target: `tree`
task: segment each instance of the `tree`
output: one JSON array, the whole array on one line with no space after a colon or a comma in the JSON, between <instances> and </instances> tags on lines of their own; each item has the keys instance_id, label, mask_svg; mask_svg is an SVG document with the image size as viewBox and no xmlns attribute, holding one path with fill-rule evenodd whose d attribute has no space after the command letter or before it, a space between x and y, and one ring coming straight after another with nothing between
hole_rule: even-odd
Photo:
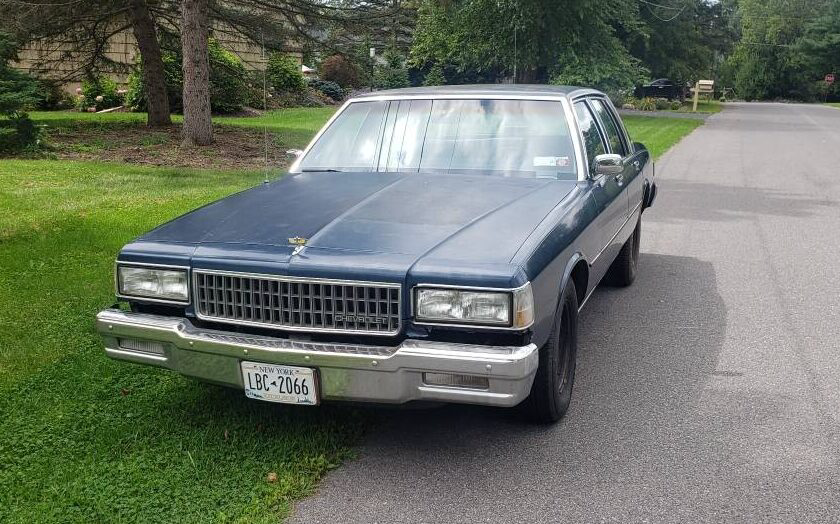
<instances>
[{"instance_id":1,"label":"tree","mask_svg":"<svg viewBox=\"0 0 840 524\"><path fill-rule=\"evenodd\" d=\"M148 119L149 125L165 125L170 123L165 88L162 83L163 69L156 31L158 13L144 0L79 0L71 2L58 3L42 0L23 3L13 0L0 0L0 10L10 15L4 24L13 31L17 40L22 42L39 41L58 50L40 64L40 73L60 81L91 79L100 71L128 72L130 66L112 60L108 54L110 40L116 35L131 29L137 40L141 58L150 77L144 79L148 93L150 109ZM79 64L74 68L67 68L71 64ZM158 7L166 5L165 3L153 4Z\"/></svg>"},{"instance_id":2,"label":"tree","mask_svg":"<svg viewBox=\"0 0 840 524\"><path fill-rule=\"evenodd\" d=\"M553 77L561 79L574 73L587 83L595 84L596 80L610 77L618 70L625 78L635 78L643 71L638 61L633 59L616 35L616 26L631 26L636 22L637 6L629 0L603 0L596 2L581 0L423 0L417 11L417 27L409 58L411 66L425 68L438 64L443 67L446 78L455 83L462 81L494 81L508 77L521 82L544 82ZM597 70L604 61L610 61L609 76Z\"/></svg>"},{"instance_id":3,"label":"tree","mask_svg":"<svg viewBox=\"0 0 840 524\"><path fill-rule=\"evenodd\" d=\"M37 100L38 83L35 79L10 67L9 63L17 58L17 43L6 34L0 32L0 115L5 116L7 120L0 122L0 154L15 152L30 146L37 142L39 132L25 112L27 108L33 106Z\"/></svg>"},{"instance_id":4,"label":"tree","mask_svg":"<svg viewBox=\"0 0 840 524\"><path fill-rule=\"evenodd\" d=\"M729 66L732 70L737 94L749 100L756 99L789 98L809 99L815 95L813 80L803 73L802 65L806 60L799 45L810 22L831 11L829 7L838 0L813 0L793 3L787 0L739 0L738 13L740 21L741 38L729 60Z\"/></svg>"},{"instance_id":5,"label":"tree","mask_svg":"<svg viewBox=\"0 0 840 524\"><path fill-rule=\"evenodd\" d=\"M150 13L146 0L130 0L129 12L133 33L137 41L140 54L143 59L142 78L146 96L148 116L147 121L150 126L163 126L171 124L170 110L166 86L164 65L155 27L155 23Z\"/></svg>"},{"instance_id":6,"label":"tree","mask_svg":"<svg viewBox=\"0 0 840 524\"><path fill-rule=\"evenodd\" d=\"M802 69L803 81L820 84L826 74L840 72L840 1L835 0L820 15L805 23L803 35L797 42L795 48L798 53L797 63ZM838 93L838 83L831 85L821 84L822 94L836 98Z\"/></svg>"},{"instance_id":7,"label":"tree","mask_svg":"<svg viewBox=\"0 0 840 524\"><path fill-rule=\"evenodd\" d=\"M620 36L626 43L631 53L649 69L653 78L667 77L679 82L695 81L700 78L715 78L717 66L722 58L729 53L736 37L731 21L735 10L734 0L725 0L714 2L707 0L688 0L684 2L662 0L656 3L643 3L639 9L639 23L633 31L619 31Z\"/></svg>"},{"instance_id":8,"label":"tree","mask_svg":"<svg viewBox=\"0 0 840 524\"><path fill-rule=\"evenodd\" d=\"M200 146L212 144L213 140L210 99L208 39L209 35L209 15L207 0L182 0L181 33L183 64L183 105L184 111L183 140L182 144L188 146Z\"/></svg>"},{"instance_id":9,"label":"tree","mask_svg":"<svg viewBox=\"0 0 840 524\"><path fill-rule=\"evenodd\" d=\"M442 85L446 84L446 79L442 67L438 64L434 64L427 73L424 77L423 86L435 86Z\"/></svg>"},{"instance_id":10,"label":"tree","mask_svg":"<svg viewBox=\"0 0 840 524\"><path fill-rule=\"evenodd\" d=\"M137 41L143 68L143 81L149 104L149 124L165 123L166 91L161 82L165 66L159 58L162 51L177 51L166 47L167 42L176 42L180 32L182 2L178 0L75 0L67 2L56 2L49 0L0 0L0 9L4 14L3 27L7 27L20 42L40 41L57 50L42 62L39 73L54 76L56 71L63 71L56 79L62 81L79 80L105 72L129 73L133 65L113 61L109 55L110 43L115 36L131 29ZM214 2L207 4L208 25L215 33L236 35L271 51L283 51L289 41L324 43L330 39L328 47L334 52L343 45L349 49L357 43L360 35L382 34L386 25L390 35L393 19L402 22L403 7L390 0L239 0L235 2ZM67 64L78 64L69 70Z\"/></svg>"}]
</instances>

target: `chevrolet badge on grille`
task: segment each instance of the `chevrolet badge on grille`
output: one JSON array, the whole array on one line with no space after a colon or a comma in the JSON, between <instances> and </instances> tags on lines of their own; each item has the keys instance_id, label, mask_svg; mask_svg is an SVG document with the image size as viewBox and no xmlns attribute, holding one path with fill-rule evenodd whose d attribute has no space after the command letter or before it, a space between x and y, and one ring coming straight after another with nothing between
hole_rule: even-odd
<instances>
[{"instance_id":1,"label":"chevrolet badge on grille","mask_svg":"<svg viewBox=\"0 0 840 524\"><path fill-rule=\"evenodd\" d=\"M297 236L288 238L289 244L296 246L292 252L292 256L299 254L302 250L305 245L308 239Z\"/></svg>"}]
</instances>

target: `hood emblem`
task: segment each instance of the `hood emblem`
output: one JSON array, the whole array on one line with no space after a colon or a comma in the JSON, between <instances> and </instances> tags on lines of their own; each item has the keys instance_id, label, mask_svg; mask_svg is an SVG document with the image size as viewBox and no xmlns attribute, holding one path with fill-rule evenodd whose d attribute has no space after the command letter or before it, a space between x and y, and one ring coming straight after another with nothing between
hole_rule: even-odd
<instances>
[{"instance_id":1,"label":"hood emblem","mask_svg":"<svg viewBox=\"0 0 840 524\"><path fill-rule=\"evenodd\" d=\"M306 245L307 239L298 236L288 238L289 245L294 245L295 247L292 253L292 256L299 254Z\"/></svg>"}]
</instances>

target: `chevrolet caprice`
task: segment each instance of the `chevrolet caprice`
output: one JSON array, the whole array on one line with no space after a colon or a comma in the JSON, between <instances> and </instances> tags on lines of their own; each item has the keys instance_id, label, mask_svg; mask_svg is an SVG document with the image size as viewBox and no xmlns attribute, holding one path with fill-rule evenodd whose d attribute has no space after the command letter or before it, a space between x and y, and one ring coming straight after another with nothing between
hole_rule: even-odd
<instances>
[{"instance_id":1,"label":"chevrolet caprice","mask_svg":"<svg viewBox=\"0 0 840 524\"><path fill-rule=\"evenodd\" d=\"M96 327L111 358L160 367L241 390L252 399L309 406L331 401L386 403L437 401L511 407L519 405L536 421L553 422L564 416L571 399L577 355L578 313L600 282L627 287L636 277L643 212L656 198L653 163L645 146L632 142L609 99L599 91L573 87L498 85L421 88L375 92L347 101L294 162L288 175L190 212L132 241L119 252L114 271L118 304L97 314Z\"/></svg>"}]
</instances>

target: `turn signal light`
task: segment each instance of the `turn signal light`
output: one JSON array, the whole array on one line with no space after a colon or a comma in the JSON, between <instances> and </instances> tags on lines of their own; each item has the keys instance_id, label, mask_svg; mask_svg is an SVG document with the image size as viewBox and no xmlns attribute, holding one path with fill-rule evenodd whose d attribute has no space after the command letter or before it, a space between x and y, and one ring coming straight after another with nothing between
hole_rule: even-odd
<instances>
[{"instance_id":1,"label":"turn signal light","mask_svg":"<svg viewBox=\"0 0 840 524\"><path fill-rule=\"evenodd\" d=\"M423 373L423 382L428 385L437 386L454 387L489 390L489 382L488 377L457 374L439 373Z\"/></svg>"},{"instance_id":2,"label":"turn signal light","mask_svg":"<svg viewBox=\"0 0 840 524\"><path fill-rule=\"evenodd\" d=\"M159 355L164 355L165 351L165 347L163 343L145 340L126 338L119 338L119 345L120 349Z\"/></svg>"}]
</instances>

